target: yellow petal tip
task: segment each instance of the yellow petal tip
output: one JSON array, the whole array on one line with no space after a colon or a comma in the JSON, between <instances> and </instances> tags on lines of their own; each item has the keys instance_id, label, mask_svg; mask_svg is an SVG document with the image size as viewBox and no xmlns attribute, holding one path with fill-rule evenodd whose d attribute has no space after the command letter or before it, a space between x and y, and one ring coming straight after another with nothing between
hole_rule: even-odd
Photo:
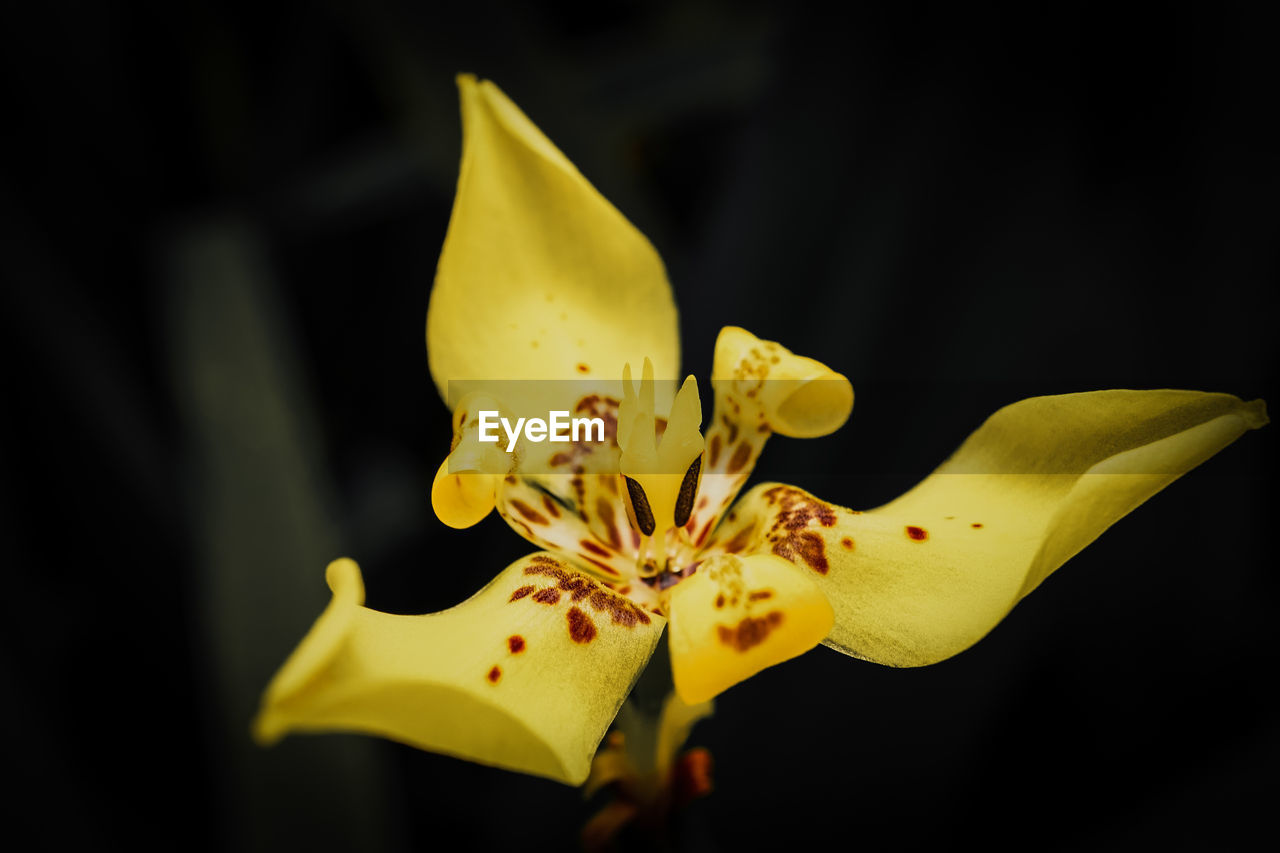
<instances>
[{"instance_id":1,"label":"yellow petal tip","mask_svg":"<svg viewBox=\"0 0 1280 853\"><path fill-rule=\"evenodd\" d=\"M720 555L705 561L693 576L673 587L670 603L672 668L674 684L682 701L691 704L707 701L737 683L766 668L802 654L820 643L834 626L834 611L821 591L799 568L772 553L744 556Z\"/></svg>"}]
</instances>

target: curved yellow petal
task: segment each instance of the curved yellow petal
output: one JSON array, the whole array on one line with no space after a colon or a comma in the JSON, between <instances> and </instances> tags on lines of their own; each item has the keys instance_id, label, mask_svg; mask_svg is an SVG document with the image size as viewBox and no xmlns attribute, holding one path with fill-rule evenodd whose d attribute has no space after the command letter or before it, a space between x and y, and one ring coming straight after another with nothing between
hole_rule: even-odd
<instances>
[{"instance_id":1,"label":"curved yellow petal","mask_svg":"<svg viewBox=\"0 0 1280 853\"><path fill-rule=\"evenodd\" d=\"M515 562L471 599L449 610L422 616L391 615L363 608L364 589L358 567L349 559L336 560L326 571L333 601L269 686L253 728L258 741L270 744L289 732L354 731L379 735L421 748L577 785L586 780L593 752L658 642L665 621L579 573L549 554L535 554Z\"/></svg>"},{"instance_id":2,"label":"curved yellow petal","mask_svg":"<svg viewBox=\"0 0 1280 853\"><path fill-rule=\"evenodd\" d=\"M583 569L611 583L634 575L639 537L629 525L620 497L616 475L575 474L534 477L508 477L498 485L498 512L514 530L536 546L570 557ZM644 598L644 590L637 588L635 597Z\"/></svg>"},{"instance_id":3,"label":"curved yellow petal","mask_svg":"<svg viewBox=\"0 0 1280 853\"><path fill-rule=\"evenodd\" d=\"M695 545L702 545L751 473L769 437L775 432L790 437L817 437L831 433L845 424L852 410L854 395L850 380L817 361L794 353L777 343L763 340L740 327L726 326L719 333L715 347L712 382L715 399L715 414L706 429L706 453L696 509L685 527Z\"/></svg>"},{"instance_id":4,"label":"curved yellow petal","mask_svg":"<svg viewBox=\"0 0 1280 853\"><path fill-rule=\"evenodd\" d=\"M819 644L832 628L834 611L816 584L783 559L766 553L748 556L719 555L702 562L695 573L671 589L669 609L671 661L676 692L685 703L693 704L709 700L724 690L767 667L795 657Z\"/></svg>"},{"instance_id":5,"label":"curved yellow petal","mask_svg":"<svg viewBox=\"0 0 1280 853\"><path fill-rule=\"evenodd\" d=\"M462 74L458 79L462 105L464 140L458 189L427 313L427 343L432 376L442 397L449 401L449 382L462 383L452 399L460 398L468 380L597 379L616 396L624 363L652 359L659 379L675 379L679 360L677 314L663 265L651 243L586 181L576 168L493 83ZM504 401L520 410L521 403L503 394Z\"/></svg>"},{"instance_id":6,"label":"curved yellow petal","mask_svg":"<svg viewBox=\"0 0 1280 853\"><path fill-rule=\"evenodd\" d=\"M1263 401L1247 403L1231 395L1181 391L1126 391L1118 390L1027 399L999 410L946 462L905 496L865 514L833 506L789 485L762 484L743 497L708 547L711 553L767 552L788 558L821 588L835 608L836 622L826 644L848 654L889 665L915 667L948 658L976 642L1055 569L1156 492L1251 429L1267 424Z\"/></svg>"},{"instance_id":7,"label":"curved yellow petal","mask_svg":"<svg viewBox=\"0 0 1280 853\"><path fill-rule=\"evenodd\" d=\"M431 496L433 508L438 518L448 526L461 529L478 523L494 509L499 481L515 465L515 458L502 450L498 443L481 442L480 437L480 412L485 411L501 411L498 403L487 395L473 393L462 398L453 417L454 433L451 451L439 468L433 481Z\"/></svg>"}]
</instances>

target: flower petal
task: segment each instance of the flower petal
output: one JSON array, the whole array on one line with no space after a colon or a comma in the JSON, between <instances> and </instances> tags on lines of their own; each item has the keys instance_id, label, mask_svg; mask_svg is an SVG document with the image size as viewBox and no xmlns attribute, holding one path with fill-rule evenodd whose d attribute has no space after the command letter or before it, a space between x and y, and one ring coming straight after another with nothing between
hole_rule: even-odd
<instances>
[{"instance_id":1,"label":"flower petal","mask_svg":"<svg viewBox=\"0 0 1280 853\"><path fill-rule=\"evenodd\" d=\"M611 582L634 575L636 547L640 537L630 528L620 500L617 475L583 474L518 477L510 475L500 483L498 493L498 512L514 530L535 545L573 558L582 568Z\"/></svg>"},{"instance_id":2,"label":"flower petal","mask_svg":"<svg viewBox=\"0 0 1280 853\"><path fill-rule=\"evenodd\" d=\"M587 182L577 169L493 83L462 74L458 79L462 103L464 141L458 189L427 315L427 342L431 374L446 402L462 397L467 380L608 379L607 387L616 396L624 363L652 359L660 379L675 379L679 360L677 315L663 264L650 242ZM502 394L503 401L520 410L521 403ZM448 382L462 382L450 399Z\"/></svg>"},{"instance_id":3,"label":"flower petal","mask_svg":"<svg viewBox=\"0 0 1280 853\"><path fill-rule=\"evenodd\" d=\"M876 510L862 513L830 505L790 485L762 484L743 497L708 547L709 552L768 552L788 558L818 584L835 608L836 622L826 644L853 656L896 666L925 665L953 656L981 638L1055 569L1156 492L1251 429L1267 424L1263 401L1246 403L1231 395L1181 391L1128 391L1118 390L1027 399L999 410L945 463L906 495Z\"/></svg>"},{"instance_id":4,"label":"flower petal","mask_svg":"<svg viewBox=\"0 0 1280 853\"><path fill-rule=\"evenodd\" d=\"M715 414L706 430L706 452L697 504L686 527L692 542L700 547L748 478L769 437L776 432L790 437L809 438L829 434L844 425L852 410L854 395L850 380L816 360L794 354L776 342L762 340L740 327L726 326L718 335L715 348L712 383L715 396Z\"/></svg>"},{"instance_id":5,"label":"flower petal","mask_svg":"<svg viewBox=\"0 0 1280 853\"><path fill-rule=\"evenodd\" d=\"M461 529L476 525L494 508L499 481L514 465L514 457L503 452L496 443L486 443L479 440L479 414L485 410L500 411L499 404L487 395L472 392L461 400L453 417L454 432L451 452L438 469L433 481L431 497L433 508L438 518L448 526Z\"/></svg>"},{"instance_id":6,"label":"flower petal","mask_svg":"<svg viewBox=\"0 0 1280 853\"><path fill-rule=\"evenodd\" d=\"M392 615L363 608L364 589L358 567L350 559L337 560L328 567L327 580L334 594L331 604L269 686L254 728L260 742L271 743L290 731L356 731L379 735L418 747L577 785L586 779L594 750L656 646L665 622L546 554L535 554L515 562L471 599L449 610L422 616Z\"/></svg>"},{"instance_id":7,"label":"flower petal","mask_svg":"<svg viewBox=\"0 0 1280 853\"><path fill-rule=\"evenodd\" d=\"M833 609L812 579L798 572L785 560L769 553L743 557L721 555L702 562L695 573L672 588L670 596L670 645L674 684L681 700L690 704L703 702L763 669L809 651L826 637L833 623Z\"/></svg>"}]
</instances>

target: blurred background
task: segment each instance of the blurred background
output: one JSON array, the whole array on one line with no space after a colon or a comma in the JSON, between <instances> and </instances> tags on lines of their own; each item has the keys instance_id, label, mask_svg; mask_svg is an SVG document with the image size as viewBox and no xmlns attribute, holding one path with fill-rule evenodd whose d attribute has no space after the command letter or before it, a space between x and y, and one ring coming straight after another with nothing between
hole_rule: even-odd
<instances>
[{"instance_id":1,"label":"blurred background","mask_svg":"<svg viewBox=\"0 0 1280 853\"><path fill-rule=\"evenodd\" d=\"M401 613L431 612L461 601L529 547L494 516L466 533L445 529L430 512L429 483L449 444L448 416L428 377L423 332L428 295L452 200L461 142L454 74L467 70L495 80L663 253L680 307L686 369L705 379L719 326L736 323L847 373L859 394L851 424L826 440L773 441L753 479L782 479L854 508L879 505L913 486L994 409L1025 396L1112 387L1185 387L1276 400L1274 63L1269 29L1222 6L1123 13L1113 4L851 5L835 15L788 4L710 2L204 3L29 3L6 14L3 62L7 125L0 203L5 405L0 480L8 581L3 599L4 766L17 794L7 832L38 849L345 850L570 849L592 807L573 789L357 736L295 737L262 751L247 736L262 687L327 603L323 566L340 554L362 563L371 607ZM686 813L675 849L720 850L827 843L863 849L939 849L970 842L1025 849L1238 848L1269 827L1280 734L1274 698L1277 584L1272 553L1274 427L1249 435L1151 501L1069 563L975 648L930 669L889 671L821 648L729 690L690 741L714 752L718 790Z\"/></svg>"}]
</instances>

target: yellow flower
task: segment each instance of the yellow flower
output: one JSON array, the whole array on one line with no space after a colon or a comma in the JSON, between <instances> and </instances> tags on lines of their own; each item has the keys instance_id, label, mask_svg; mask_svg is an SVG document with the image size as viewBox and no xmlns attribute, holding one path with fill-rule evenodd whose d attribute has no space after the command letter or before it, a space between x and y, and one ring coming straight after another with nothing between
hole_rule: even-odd
<instances>
[{"instance_id":1,"label":"yellow flower","mask_svg":"<svg viewBox=\"0 0 1280 853\"><path fill-rule=\"evenodd\" d=\"M432 485L434 511L450 526L470 527L495 508L511 527L543 550L516 561L467 602L440 613L400 617L365 609L359 568L346 558L327 567L333 601L267 689L254 733L268 743L291 731L359 730L460 757L577 784L585 781L597 746L668 625L675 688L692 719L707 700L753 674L822 643L852 656L892 666L923 666L954 655L979 640L1050 573L1151 495L1267 419L1263 402L1194 391L1104 391L1024 400L995 412L943 465L903 497L866 513L845 509L790 486L765 482L735 501L769 436L819 437L842 427L854 404L850 381L826 366L730 326L716 340L713 372L714 412L704 436L697 382L690 376L676 393L679 357L676 309L661 261L651 245L493 84L461 76L464 148L457 195L426 322L432 378L454 414L454 446ZM558 446L521 441L512 453L480 441L480 411L533 413L550 390L574 389L557 407L604 419L610 440Z\"/></svg>"}]
</instances>

